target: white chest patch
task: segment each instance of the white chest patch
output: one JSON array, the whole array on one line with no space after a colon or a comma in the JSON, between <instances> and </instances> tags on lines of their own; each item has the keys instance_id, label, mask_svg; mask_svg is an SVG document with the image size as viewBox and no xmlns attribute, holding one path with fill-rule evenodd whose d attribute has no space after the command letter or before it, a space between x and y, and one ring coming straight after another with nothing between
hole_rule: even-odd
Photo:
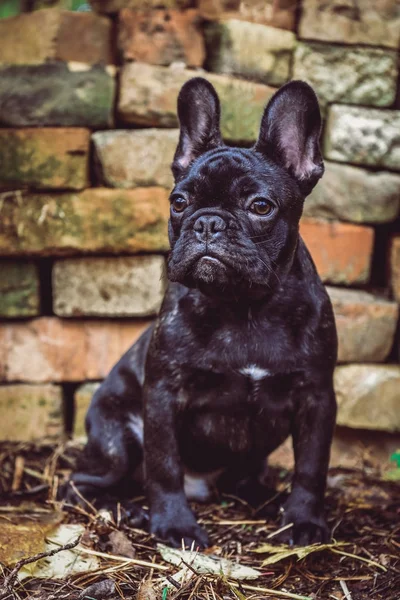
<instances>
[{"instance_id":1,"label":"white chest patch","mask_svg":"<svg viewBox=\"0 0 400 600\"><path fill-rule=\"evenodd\" d=\"M272 373L267 369L265 369L261 368L256 365L248 365L247 367L240 369L240 373L249 377L255 381L259 381L270 375Z\"/></svg>"},{"instance_id":2,"label":"white chest patch","mask_svg":"<svg viewBox=\"0 0 400 600\"><path fill-rule=\"evenodd\" d=\"M127 424L129 428L140 443L142 446L143 442L143 419L140 415L131 415L130 414L129 419Z\"/></svg>"},{"instance_id":3,"label":"white chest patch","mask_svg":"<svg viewBox=\"0 0 400 600\"><path fill-rule=\"evenodd\" d=\"M190 500L201 502L206 502L212 497L212 489L222 471L222 469L208 473L202 474L193 473L195 472L186 471L184 475L184 489L186 497Z\"/></svg>"}]
</instances>

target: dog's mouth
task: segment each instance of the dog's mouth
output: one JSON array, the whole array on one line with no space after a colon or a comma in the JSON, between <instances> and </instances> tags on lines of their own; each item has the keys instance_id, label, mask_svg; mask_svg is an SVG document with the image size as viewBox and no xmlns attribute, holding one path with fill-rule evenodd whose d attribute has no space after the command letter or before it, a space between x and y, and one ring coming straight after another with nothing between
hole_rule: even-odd
<instances>
[{"instance_id":1,"label":"dog's mouth","mask_svg":"<svg viewBox=\"0 0 400 600\"><path fill-rule=\"evenodd\" d=\"M216 281L221 281L221 278L225 279L226 270L227 268L224 262L219 258L207 254L200 257L196 262L193 268L193 275L196 280L203 282L207 284L211 284Z\"/></svg>"}]
</instances>

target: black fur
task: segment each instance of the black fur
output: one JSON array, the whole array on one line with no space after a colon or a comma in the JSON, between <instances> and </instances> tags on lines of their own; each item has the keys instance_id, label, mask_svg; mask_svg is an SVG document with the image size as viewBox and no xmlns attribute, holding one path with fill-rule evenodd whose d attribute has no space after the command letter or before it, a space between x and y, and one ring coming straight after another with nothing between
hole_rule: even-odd
<instances>
[{"instance_id":1,"label":"black fur","mask_svg":"<svg viewBox=\"0 0 400 600\"><path fill-rule=\"evenodd\" d=\"M170 283L157 321L121 359L95 395L87 417L88 442L86 471L76 473L72 478L82 492L96 494L115 485L141 466L144 446L145 479L150 509L150 530L174 546L194 541L199 547L208 545L207 533L197 524L184 491L184 472L200 474L229 472L238 479L246 474L256 478L268 455L291 434L295 453L295 470L291 493L283 508L283 524L294 523L287 535L292 542L302 544L328 540L329 534L324 515L324 494L336 409L332 378L338 348L331 304L298 230L304 199L324 172L319 143L321 123L318 103L312 89L303 82L291 82L277 92L265 110L257 143L251 150L224 146L219 130L219 100L213 87L202 78L194 78L183 86L178 101L181 135L172 168L177 182L171 195L169 275ZM144 405L144 445L139 427Z\"/></svg>"}]
</instances>

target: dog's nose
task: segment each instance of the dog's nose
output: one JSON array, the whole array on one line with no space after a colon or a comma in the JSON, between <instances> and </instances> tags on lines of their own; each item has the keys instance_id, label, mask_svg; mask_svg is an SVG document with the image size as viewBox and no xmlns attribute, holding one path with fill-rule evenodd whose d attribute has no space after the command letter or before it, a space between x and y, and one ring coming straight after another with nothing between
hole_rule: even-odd
<instances>
[{"instance_id":1,"label":"dog's nose","mask_svg":"<svg viewBox=\"0 0 400 600\"><path fill-rule=\"evenodd\" d=\"M216 236L220 232L224 231L226 228L226 224L224 220L220 217L216 215L203 215L196 220L194 224L193 228L196 233L198 238L202 241L206 241Z\"/></svg>"}]
</instances>

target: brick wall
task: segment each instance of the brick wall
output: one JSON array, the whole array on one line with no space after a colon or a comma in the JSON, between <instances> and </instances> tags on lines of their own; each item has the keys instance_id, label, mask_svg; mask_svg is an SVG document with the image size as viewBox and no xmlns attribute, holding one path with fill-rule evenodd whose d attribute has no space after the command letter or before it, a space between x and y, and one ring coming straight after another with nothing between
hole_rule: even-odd
<instances>
[{"instance_id":1,"label":"brick wall","mask_svg":"<svg viewBox=\"0 0 400 600\"><path fill-rule=\"evenodd\" d=\"M343 11L335 1L285 0L165 0L164 7L152 0L92 0L93 13L68 12L56 6L0 20L0 373L1 439L59 439L65 432L82 435L84 413L94 388L155 315L165 287L164 257L167 247L168 192L172 182L169 167L177 140L176 97L182 84L199 71L215 85L222 101L222 130L226 140L248 146L255 141L264 104L281 84L296 77L310 82L318 95L324 117L323 148L327 173L307 201L300 229L332 298L339 332L339 362L335 380L340 409L338 439L353 430L358 441L369 440L371 430L383 432L376 445L389 448L400 442L400 369L397 335L400 295L400 133L399 71L400 21L396 1L378 2L359 0Z\"/></svg>"}]
</instances>

